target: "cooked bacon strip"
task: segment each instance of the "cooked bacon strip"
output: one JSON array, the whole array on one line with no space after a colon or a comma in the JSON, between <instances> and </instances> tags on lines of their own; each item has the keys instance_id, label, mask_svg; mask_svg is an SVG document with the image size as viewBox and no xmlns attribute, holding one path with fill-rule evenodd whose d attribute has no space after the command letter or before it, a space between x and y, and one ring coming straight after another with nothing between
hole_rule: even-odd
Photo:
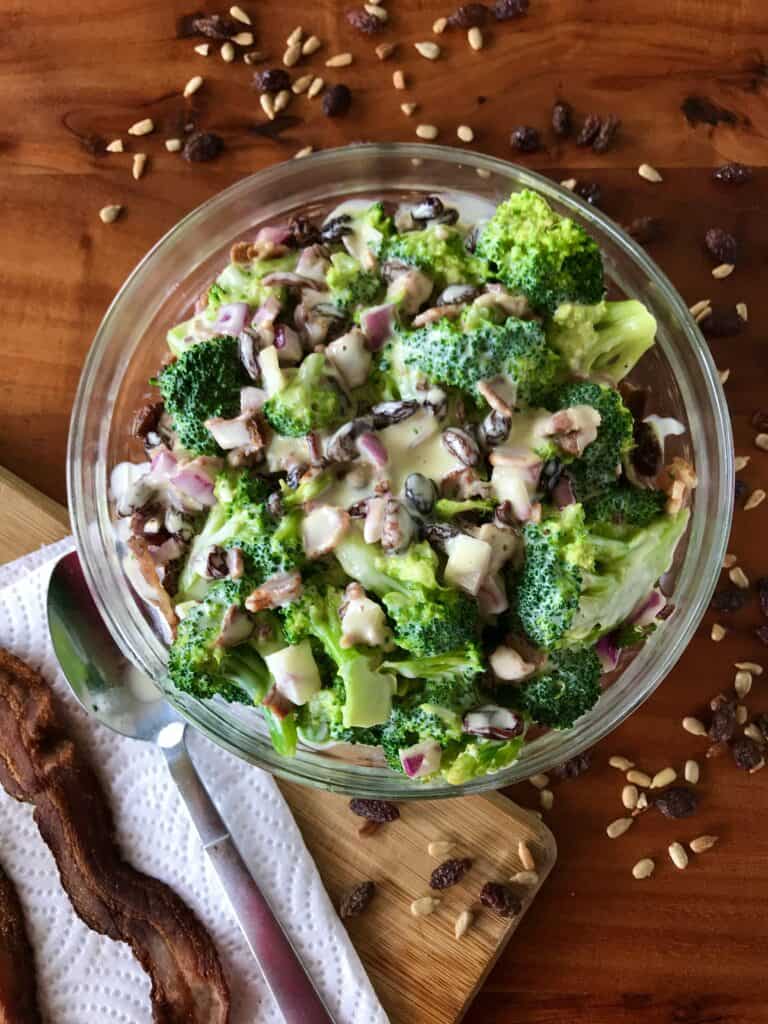
<instances>
[{"instance_id":1,"label":"cooked bacon strip","mask_svg":"<svg viewBox=\"0 0 768 1024\"><path fill-rule=\"evenodd\" d=\"M178 624L178 619L169 595L163 586L157 572L157 568L150 552L146 539L135 535L130 537L127 543L134 556L136 566L147 588L146 592L139 593L156 606L168 625L173 635Z\"/></svg>"},{"instance_id":2,"label":"cooked bacon strip","mask_svg":"<svg viewBox=\"0 0 768 1024\"><path fill-rule=\"evenodd\" d=\"M37 998L33 953L26 931L21 904L13 884L0 865L0 1023L5 1024L42 1024Z\"/></svg>"},{"instance_id":3,"label":"cooked bacon strip","mask_svg":"<svg viewBox=\"0 0 768 1024\"><path fill-rule=\"evenodd\" d=\"M42 677L8 652L0 649L0 782L13 798L34 805L34 818L57 863L61 880L78 915L92 930L128 944L152 981L151 999L155 1024L226 1024L229 1018L229 993L215 947L198 918L166 884L139 872L122 860L114 841L114 822L96 773L66 733L52 694Z\"/></svg>"}]
</instances>

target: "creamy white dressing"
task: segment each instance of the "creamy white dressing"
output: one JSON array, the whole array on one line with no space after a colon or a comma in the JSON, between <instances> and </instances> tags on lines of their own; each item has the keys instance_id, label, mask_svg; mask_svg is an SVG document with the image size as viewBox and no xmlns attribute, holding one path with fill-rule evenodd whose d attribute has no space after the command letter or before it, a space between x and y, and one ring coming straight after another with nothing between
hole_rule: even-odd
<instances>
[{"instance_id":1,"label":"creamy white dressing","mask_svg":"<svg viewBox=\"0 0 768 1024\"><path fill-rule=\"evenodd\" d=\"M310 457L307 442L304 437L288 437L274 433L266 450L267 469L271 473L284 471L293 464L309 462Z\"/></svg>"}]
</instances>

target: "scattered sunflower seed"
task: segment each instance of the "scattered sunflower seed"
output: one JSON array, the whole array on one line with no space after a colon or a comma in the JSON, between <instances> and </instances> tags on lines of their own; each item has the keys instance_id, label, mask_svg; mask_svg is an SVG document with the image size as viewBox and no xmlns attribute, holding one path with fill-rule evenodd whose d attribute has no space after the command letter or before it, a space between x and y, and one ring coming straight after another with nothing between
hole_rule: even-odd
<instances>
[{"instance_id":1,"label":"scattered sunflower seed","mask_svg":"<svg viewBox=\"0 0 768 1024\"><path fill-rule=\"evenodd\" d=\"M745 572L740 566L733 566L729 572L729 578L735 585L742 589L749 589L750 584Z\"/></svg>"},{"instance_id":2,"label":"scattered sunflower seed","mask_svg":"<svg viewBox=\"0 0 768 1024\"><path fill-rule=\"evenodd\" d=\"M293 83L291 87L293 93L299 95L307 91L315 77L311 73L297 78Z\"/></svg>"},{"instance_id":3,"label":"scattered sunflower seed","mask_svg":"<svg viewBox=\"0 0 768 1024\"><path fill-rule=\"evenodd\" d=\"M710 635L712 640L715 642L719 642L726 636L726 630L720 623L714 623L712 626Z\"/></svg>"},{"instance_id":4,"label":"scattered sunflower seed","mask_svg":"<svg viewBox=\"0 0 768 1024\"><path fill-rule=\"evenodd\" d=\"M649 858L643 858L635 864L632 870L632 874L635 879L640 880L651 878L655 868L655 864L653 860Z\"/></svg>"},{"instance_id":5,"label":"scattered sunflower seed","mask_svg":"<svg viewBox=\"0 0 768 1024\"><path fill-rule=\"evenodd\" d=\"M651 784L651 778L647 773L633 769L626 773L626 778L629 783L632 783L644 788L648 788Z\"/></svg>"},{"instance_id":6,"label":"scattered sunflower seed","mask_svg":"<svg viewBox=\"0 0 768 1024\"><path fill-rule=\"evenodd\" d=\"M638 797L636 806L633 812L633 816L635 816L643 811L647 810L648 806L649 806L647 796L645 792L641 792Z\"/></svg>"},{"instance_id":7,"label":"scattered sunflower seed","mask_svg":"<svg viewBox=\"0 0 768 1024\"><path fill-rule=\"evenodd\" d=\"M690 306L689 311L694 318L700 313L707 309L711 306L711 300L707 299L702 299Z\"/></svg>"},{"instance_id":8,"label":"scattered sunflower seed","mask_svg":"<svg viewBox=\"0 0 768 1024\"><path fill-rule=\"evenodd\" d=\"M689 733L696 736L704 736L707 734L707 730L704 724L698 719L692 716L686 716L682 721L683 729Z\"/></svg>"},{"instance_id":9,"label":"scattered sunflower seed","mask_svg":"<svg viewBox=\"0 0 768 1024\"><path fill-rule=\"evenodd\" d=\"M333 68L342 67L351 65L353 61L353 57L351 53L345 52L333 56L326 61L325 66Z\"/></svg>"},{"instance_id":10,"label":"scattered sunflower seed","mask_svg":"<svg viewBox=\"0 0 768 1024\"><path fill-rule=\"evenodd\" d=\"M659 183L663 181L663 178L657 169L651 165L643 162L638 168L638 172L639 176L648 181L654 183Z\"/></svg>"},{"instance_id":11,"label":"scattered sunflower seed","mask_svg":"<svg viewBox=\"0 0 768 1024\"><path fill-rule=\"evenodd\" d=\"M286 46L293 46L301 43L303 36L303 28L300 26L296 26L291 32L286 39Z\"/></svg>"},{"instance_id":12,"label":"scattered sunflower seed","mask_svg":"<svg viewBox=\"0 0 768 1024\"><path fill-rule=\"evenodd\" d=\"M183 96L186 98L190 97L200 89L203 84L203 77L198 75L191 78L186 84L183 91Z\"/></svg>"},{"instance_id":13,"label":"scattered sunflower seed","mask_svg":"<svg viewBox=\"0 0 768 1024\"><path fill-rule=\"evenodd\" d=\"M447 25L447 17L440 17L434 21L432 28L433 34L441 34L444 32Z\"/></svg>"},{"instance_id":14,"label":"scattered sunflower seed","mask_svg":"<svg viewBox=\"0 0 768 1024\"><path fill-rule=\"evenodd\" d=\"M321 77L314 77L308 89L307 95L310 100L321 93L325 85L325 80Z\"/></svg>"},{"instance_id":15,"label":"scattered sunflower seed","mask_svg":"<svg viewBox=\"0 0 768 1024\"><path fill-rule=\"evenodd\" d=\"M484 44L483 34L480 28L474 26L467 31L467 40L470 47L473 51L478 51L482 49Z\"/></svg>"},{"instance_id":16,"label":"scattered sunflower seed","mask_svg":"<svg viewBox=\"0 0 768 1024\"><path fill-rule=\"evenodd\" d=\"M664 787L669 785L677 779L677 773L673 768L668 767L656 773L651 781L651 788L655 789Z\"/></svg>"},{"instance_id":17,"label":"scattered sunflower seed","mask_svg":"<svg viewBox=\"0 0 768 1024\"><path fill-rule=\"evenodd\" d=\"M614 820L606 827L606 833L609 839L613 839L617 838L627 832L634 822L634 819L625 817Z\"/></svg>"},{"instance_id":18,"label":"scattered sunflower seed","mask_svg":"<svg viewBox=\"0 0 768 1024\"><path fill-rule=\"evenodd\" d=\"M365 4L364 9L367 13L379 19L380 21L385 22L388 20L388 14L385 8L377 4Z\"/></svg>"},{"instance_id":19,"label":"scattered sunflower seed","mask_svg":"<svg viewBox=\"0 0 768 1024\"><path fill-rule=\"evenodd\" d=\"M392 79L394 88L398 90L404 90L406 87L405 75L401 69L397 69L393 74Z\"/></svg>"},{"instance_id":20,"label":"scattered sunflower seed","mask_svg":"<svg viewBox=\"0 0 768 1024\"><path fill-rule=\"evenodd\" d=\"M744 322L748 322L748 308L746 302L740 302L736 304L736 309L737 313Z\"/></svg>"},{"instance_id":21,"label":"scattered sunflower seed","mask_svg":"<svg viewBox=\"0 0 768 1024\"><path fill-rule=\"evenodd\" d=\"M375 52L379 60L385 60L392 56L396 49L396 44L391 42L387 42L376 45Z\"/></svg>"},{"instance_id":22,"label":"scattered sunflower seed","mask_svg":"<svg viewBox=\"0 0 768 1024\"><path fill-rule=\"evenodd\" d=\"M682 844L676 841L671 844L668 848L668 852L671 859L676 868L683 870L688 866L688 856Z\"/></svg>"},{"instance_id":23,"label":"scattered sunflower seed","mask_svg":"<svg viewBox=\"0 0 768 1024\"><path fill-rule=\"evenodd\" d=\"M446 840L438 840L428 843L427 851L430 856L440 860L447 858L454 848L453 842Z\"/></svg>"},{"instance_id":24,"label":"scattered sunflower seed","mask_svg":"<svg viewBox=\"0 0 768 1024\"><path fill-rule=\"evenodd\" d=\"M528 781L537 789L545 789L549 784L549 776L543 773L537 774L530 777Z\"/></svg>"},{"instance_id":25,"label":"scattered sunflower seed","mask_svg":"<svg viewBox=\"0 0 768 1024\"><path fill-rule=\"evenodd\" d=\"M637 787L631 784L623 786L621 797L623 806L629 810L636 810L639 793Z\"/></svg>"},{"instance_id":26,"label":"scattered sunflower seed","mask_svg":"<svg viewBox=\"0 0 768 1024\"><path fill-rule=\"evenodd\" d=\"M758 433L755 437L754 442L756 447L764 451L768 451L768 434L764 433Z\"/></svg>"},{"instance_id":27,"label":"scattered sunflower seed","mask_svg":"<svg viewBox=\"0 0 768 1024\"><path fill-rule=\"evenodd\" d=\"M722 279L730 276L735 268L735 265L730 263L724 263L715 267L711 272L713 277L717 279Z\"/></svg>"},{"instance_id":28,"label":"scattered sunflower seed","mask_svg":"<svg viewBox=\"0 0 768 1024\"><path fill-rule=\"evenodd\" d=\"M113 223L120 215L123 209L122 205L113 204L102 207L99 212L99 217L102 222L106 224Z\"/></svg>"},{"instance_id":29,"label":"scattered sunflower seed","mask_svg":"<svg viewBox=\"0 0 768 1024\"><path fill-rule=\"evenodd\" d=\"M762 675L764 670L762 665L749 661L737 662L734 667L738 669L750 672L754 675Z\"/></svg>"},{"instance_id":30,"label":"scattered sunflower seed","mask_svg":"<svg viewBox=\"0 0 768 1024\"><path fill-rule=\"evenodd\" d=\"M135 180L139 180L142 176L146 167L147 161L147 154L143 153L137 153L133 155L132 166L132 175Z\"/></svg>"},{"instance_id":31,"label":"scattered sunflower seed","mask_svg":"<svg viewBox=\"0 0 768 1024\"><path fill-rule=\"evenodd\" d=\"M473 914L468 910L463 910L457 917L454 924L454 935L457 940L461 939L468 930L474 919Z\"/></svg>"},{"instance_id":32,"label":"scattered sunflower seed","mask_svg":"<svg viewBox=\"0 0 768 1024\"><path fill-rule=\"evenodd\" d=\"M689 759L685 761L684 772L685 781L691 784L697 784L700 779L700 768L698 762Z\"/></svg>"},{"instance_id":33,"label":"scattered sunflower seed","mask_svg":"<svg viewBox=\"0 0 768 1024\"><path fill-rule=\"evenodd\" d=\"M107 152L114 153L119 153L124 152L124 145L122 139L119 138L114 140L107 144L106 148Z\"/></svg>"},{"instance_id":34,"label":"scattered sunflower seed","mask_svg":"<svg viewBox=\"0 0 768 1024\"><path fill-rule=\"evenodd\" d=\"M752 675L748 671L736 671L734 682L734 689L738 697L742 699L748 695L752 687Z\"/></svg>"},{"instance_id":35,"label":"scattered sunflower seed","mask_svg":"<svg viewBox=\"0 0 768 1024\"><path fill-rule=\"evenodd\" d=\"M246 65L252 65L260 62L266 59L266 55L263 51L257 50L247 52L243 56L243 60Z\"/></svg>"},{"instance_id":36,"label":"scattered sunflower seed","mask_svg":"<svg viewBox=\"0 0 768 1024\"><path fill-rule=\"evenodd\" d=\"M714 835L702 835L690 841L689 846L693 853L698 854L705 852L713 848L718 841L719 837Z\"/></svg>"},{"instance_id":37,"label":"scattered sunflower seed","mask_svg":"<svg viewBox=\"0 0 768 1024\"><path fill-rule=\"evenodd\" d=\"M282 60L284 67L292 67L297 64L301 57L301 46L298 44L293 44L288 46L283 56Z\"/></svg>"},{"instance_id":38,"label":"scattered sunflower seed","mask_svg":"<svg viewBox=\"0 0 768 1024\"><path fill-rule=\"evenodd\" d=\"M230 41L225 41L220 48L220 55L223 61L229 63L234 61L236 54L234 46Z\"/></svg>"},{"instance_id":39,"label":"scattered sunflower seed","mask_svg":"<svg viewBox=\"0 0 768 1024\"><path fill-rule=\"evenodd\" d=\"M542 808L547 811L552 809L554 802L554 793L549 789L542 789L540 792L540 803Z\"/></svg>"},{"instance_id":40,"label":"scattered sunflower seed","mask_svg":"<svg viewBox=\"0 0 768 1024\"><path fill-rule=\"evenodd\" d=\"M274 120L275 116L275 102L271 93L262 93L259 98L260 105L263 111L269 120Z\"/></svg>"},{"instance_id":41,"label":"scattered sunflower seed","mask_svg":"<svg viewBox=\"0 0 768 1024\"><path fill-rule=\"evenodd\" d=\"M416 135L420 138L426 140L432 140L436 139L439 133L438 129L436 126L428 124L421 124L416 127Z\"/></svg>"},{"instance_id":42,"label":"scattered sunflower seed","mask_svg":"<svg viewBox=\"0 0 768 1024\"><path fill-rule=\"evenodd\" d=\"M712 309L711 305L707 305L704 309L697 313L694 319L697 323L701 323L704 320L708 318L712 315Z\"/></svg>"},{"instance_id":43,"label":"scattered sunflower seed","mask_svg":"<svg viewBox=\"0 0 768 1024\"><path fill-rule=\"evenodd\" d=\"M314 147L311 145L309 145L304 147L295 153L293 159L300 159L310 155L314 151Z\"/></svg>"},{"instance_id":44,"label":"scattered sunflower seed","mask_svg":"<svg viewBox=\"0 0 768 1024\"><path fill-rule=\"evenodd\" d=\"M243 23L248 25L252 25L251 19L247 13L238 5L230 6L229 12L230 16Z\"/></svg>"},{"instance_id":45,"label":"scattered sunflower seed","mask_svg":"<svg viewBox=\"0 0 768 1024\"><path fill-rule=\"evenodd\" d=\"M572 191L575 189L577 184L577 178L570 178L561 181L560 186Z\"/></svg>"},{"instance_id":46,"label":"scattered sunflower seed","mask_svg":"<svg viewBox=\"0 0 768 1024\"><path fill-rule=\"evenodd\" d=\"M738 704L735 710L735 723L742 726L748 721L748 710L746 706L742 704Z\"/></svg>"},{"instance_id":47,"label":"scattered sunflower seed","mask_svg":"<svg viewBox=\"0 0 768 1024\"><path fill-rule=\"evenodd\" d=\"M534 871L536 867L535 859L526 840L520 840L518 843L518 856L523 866L526 871Z\"/></svg>"},{"instance_id":48,"label":"scattered sunflower seed","mask_svg":"<svg viewBox=\"0 0 768 1024\"><path fill-rule=\"evenodd\" d=\"M435 43L431 41L415 42L414 47L419 54L426 59L431 60L436 60L440 55L441 51L439 46Z\"/></svg>"},{"instance_id":49,"label":"scattered sunflower seed","mask_svg":"<svg viewBox=\"0 0 768 1024\"><path fill-rule=\"evenodd\" d=\"M750 723L744 727L744 735L761 745L765 742L762 732L756 724Z\"/></svg>"},{"instance_id":50,"label":"scattered sunflower seed","mask_svg":"<svg viewBox=\"0 0 768 1024\"><path fill-rule=\"evenodd\" d=\"M418 108L417 104L412 102L409 102L401 104L400 109L405 115L409 117L413 115Z\"/></svg>"},{"instance_id":51,"label":"scattered sunflower seed","mask_svg":"<svg viewBox=\"0 0 768 1024\"><path fill-rule=\"evenodd\" d=\"M232 42L240 46L252 46L254 42L254 37L252 32L240 32L230 38Z\"/></svg>"},{"instance_id":52,"label":"scattered sunflower seed","mask_svg":"<svg viewBox=\"0 0 768 1024\"><path fill-rule=\"evenodd\" d=\"M321 40L316 35L312 35L302 44L301 51L303 56L309 56L315 53L321 48L322 44Z\"/></svg>"},{"instance_id":53,"label":"scattered sunflower seed","mask_svg":"<svg viewBox=\"0 0 768 1024\"><path fill-rule=\"evenodd\" d=\"M457 129L457 136L462 142L471 143L474 139L474 133L471 127L466 125L460 125Z\"/></svg>"},{"instance_id":54,"label":"scattered sunflower seed","mask_svg":"<svg viewBox=\"0 0 768 1024\"><path fill-rule=\"evenodd\" d=\"M517 884L525 886L530 886L538 884L539 880L539 874L534 870L526 870L515 873L509 880Z\"/></svg>"},{"instance_id":55,"label":"scattered sunflower seed","mask_svg":"<svg viewBox=\"0 0 768 1024\"><path fill-rule=\"evenodd\" d=\"M424 896L413 901L410 905L410 911L413 916L418 917L431 915L437 908L441 902L439 898L428 896Z\"/></svg>"},{"instance_id":56,"label":"scattered sunflower seed","mask_svg":"<svg viewBox=\"0 0 768 1024\"><path fill-rule=\"evenodd\" d=\"M721 384L725 385L729 379L730 375L730 368L727 368L723 370L718 370L718 373Z\"/></svg>"},{"instance_id":57,"label":"scattered sunflower seed","mask_svg":"<svg viewBox=\"0 0 768 1024\"><path fill-rule=\"evenodd\" d=\"M171 138L165 140L165 147L168 152L179 152L182 147L182 140L178 138Z\"/></svg>"},{"instance_id":58,"label":"scattered sunflower seed","mask_svg":"<svg viewBox=\"0 0 768 1024\"><path fill-rule=\"evenodd\" d=\"M738 560L736 555L732 553L726 553L723 559L722 566L725 569L729 569L736 565Z\"/></svg>"},{"instance_id":59,"label":"scattered sunflower seed","mask_svg":"<svg viewBox=\"0 0 768 1024\"><path fill-rule=\"evenodd\" d=\"M744 507L745 510L751 510L757 507L765 500L766 494L764 490L758 488L752 492L745 502Z\"/></svg>"},{"instance_id":60,"label":"scattered sunflower seed","mask_svg":"<svg viewBox=\"0 0 768 1024\"><path fill-rule=\"evenodd\" d=\"M131 125L128 130L128 134L135 136L141 136L149 134L154 131L154 121L150 118L145 118Z\"/></svg>"},{"instance_id":61,"label":"scattered sunflower seed","mask_svg":"<svg viewBox=\"0 0 768 1024\"><path fill-rule=\"evenodd\" d=\"M287 107L292 98L292 94L290 90L282 90L274 97L274 112L279 113Z\"/></svg>"},{"instance_id":62,"label":"scattered sunflower seed","mask_svg":"<svg viewBox=\"0 0 768 1024\"><path fill-rule=\"evenodd\" d=\"M634 762L622 756L614 755L609 760L608 765L619 770L619 771L626 772L634 767Z\"/></svg>"},{"instance_id":63,"label":"scattered sunflower seed","mask_svg":"<svg viewBox=\"0 0 768 1024\"><path fill-rule=\"evenodd\" d=\"M194 52L199 55L207 57L210 52L210 43L203 43L194 47Z\"/></svg>"},{"instance_id":64,"label":"scattered sunflower seed","mask_svg":"<svg viewBox=\"0 0 768 1024\"><path fill-rule=\"evenodd\" d=\"M491 172L484 168L476 168L476 173L479 177L487 179L491 177Z\"/></svg>"},{"instance_id":65,"label":"scattered sunflower seed","mask_svg":"<svg viewBox=\"0 0 768 1024\"><path fill-rule=\"evenodd\" d=\"M734 461L734 468L736 472L739 472L746 468L749 463L751 459L751 456L735 456Z\"/></svg>"}]
</instances>

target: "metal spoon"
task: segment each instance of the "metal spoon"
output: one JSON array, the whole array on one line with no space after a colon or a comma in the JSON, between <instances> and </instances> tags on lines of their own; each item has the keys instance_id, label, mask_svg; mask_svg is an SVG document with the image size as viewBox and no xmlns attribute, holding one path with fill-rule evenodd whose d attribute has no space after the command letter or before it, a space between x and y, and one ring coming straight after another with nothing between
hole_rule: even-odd
<instances>
[{"instance_id":1,"label":"metal spoon","mask_svg":"<svg viewBox=\"0 0 768 1024\"><path fill-rule=\"evenodd\" d=\"M48 589L47 606L49 630L58 661L78 702L104 725L125 736L156 743L164 753L167 763L250 949L260 967L266 983L287 1024L332 1024L332 1020L260 889L255 882L195 768L184 742L186 723L164 699L153 681L135 668L121 653L95 606L75 551L63 557L53 570Z\"/></svg>"}]
</instances>

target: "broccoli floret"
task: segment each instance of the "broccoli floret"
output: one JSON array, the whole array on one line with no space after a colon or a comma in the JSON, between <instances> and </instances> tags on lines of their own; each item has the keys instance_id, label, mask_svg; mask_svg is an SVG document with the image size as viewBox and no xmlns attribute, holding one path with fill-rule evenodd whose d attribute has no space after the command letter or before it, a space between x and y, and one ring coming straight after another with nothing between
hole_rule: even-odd
<instances>
[{"instance_id":1,"label":"broccoli floret","mask_svg":"<svg viewBox=\"0 0 768 1024\"><path fill-rule=\"evenodd\" d=\"M547 329L547 337L551 346L561 354L573 375L581 377L599 377L616 384L626 376L650 347L654 344L657 322L643 304L636 300L604 301L591 306L565 302L556 309Z\"/></svg>"},{"instance_id":2,"label":"broccoli floret","mask_svg":"<svg viewBox=\"0 0 768 1024\"><path fill-rule=\"evenodd\" d=\"M346 404L343 394L335 381L326 372L326 360L320 353L313 353L306 356L296 371L282 371L288 379L287 386L268 399L263 408L264 413L269 423L279 434L295 437L304 436L313 430L331 427L342 420L346 411Z\"/></svg>"},{"instance_id":3,"label":"broccoli floret","mask_svg":"<svg viewBox=\"0 0 768 1024\"><path fill-rule=\"evenodd\" d=\"M477 777L481 777L497 772L513 763L518 757L524 742L524 736L504 741L466 738L462 747L450 760L444 754L441 774L447 782L453 785L459 785Z\"/></svg>"},{"instance_id":4,"label":"broccoli floret","mask_svg":"<svg viewBox=\"0 0 768 1024\"><path fill-rule=\"evenodd\" d=\"M363 262L368 251L377 257L382 255L387 241L394 232L394 224L392 218L387 215L382 202L378 201L357 211L349 210L331 218L345 222L343 241L344 248L359 262Z\"/></svg>"},{"instance_id":5,"label":"broccoli floret","mask_svg":"<svg viewBox=\"0 0 768 1024\"><path fill-rule=\"evenodd\" d=\"M325 688L314 694L298 713L298 726L301 737L311 743L318 744L340 742L378 746L381 742L381 726L365 728L345 727L343 720L343 712L346 699L346 689L342 680L338 677L330 688Z\"/></svg>"},{"instance_id":6,"label":"broccoli floret","mask_svg":"<svg viewBox=\"0 0 768 1024\"><path fill-rule=\"evenodd\" d=\"M444 225L432 225L421 230L411 231L392 237L385 245L384 259L401 261L419 268L432 278L437 288L442 288L449 284L462 283L474 284L482 282L486 275L486 265L466 249L462 232Z\"/></svg>"},{"instance_id":7,"label":"broccoli floret","mask_svg":"<svg viewBox=\"0 0 768 1024\"><path fill-rule=\"evenodd\" d=\"M216 312L222 304L234 302L244 302L253 307L261 306L271 295L282 301L284 297L284 290L276 286L269 286L262 284L262 279L272 273L294 271L298 257L296 251L273 259L253 260L249 262L231 262L221 273L208 290L207 301L207 311Z\"/></svg>"},{"instance_id":8,"label":"broccoli floret","mask_svg":"<svg viewBox=\"0 0 768 1024\"><path fill-rule=\"evenodd\" d=\"M462 514L481 513L492 514L498 503L495 498L483 499L471 499L459 500L440 498L435 502L434 511L437 518L443 520L450 520Z\"/></svg>"},{"instance_id":9,"label":"broccoli floret","mask_svg":"<svg viewBox=\"0 0 768 1024\"><path fill-rule=\"evenodd\" d=\"M633 447L633 418L616 390L592 382L584 381L566 385L551 396L548 404L555 409L564 409L580 405L592 406L599 414L600 418L596 439L588 444L581 456L568 464L567 470L577 501L583 502L593 499L616 484L623 456Z\"/></svg>"},{"instance_id":10,"label":"broccoli floret","mask_svg":"<svg viewBox=\"0 0 768 1024\"><path fill-rule=\"evenodd\" d=\"M458 388L479 398L476 386L479 381L504 374L513 382L519 403L539 404L555 386L561 366L561 359L547 344L542 325L537 321L509 317L501 324L465 313L457 320L444 319L416 330L400 332L404 364L417 368L431 381Z\"/></svg>"},{"instance_id":11,"label":"broccoli floret","mask_svg":"<svg viewBox=\"0 0 768 1024\"><path fill-rule=\"evenodd\" d=\"M688 523L688 510L682 510L675 516L660 515L646 527L616 526L595 523L585 526L583 508L577 503L539 524L529 523L524 529L525 563L516 583L513 600L515 613L527 636L537 645L548 649L592 643L627 619L671 565L676 547Z\"/></svg>"},{"instance_id":12,"label":"broccoli floret","mask_svg":"<svg viewBox=\"0 0 768 1024\"><path fill-rule=\"evenodd\" d=\"M383 290L383 282L378 274L364 270L358 260L346 253L340 251L331 257L331 266L326 275L326 282L330 291L330 300L337 308L350 315L356 311L376 303Z\"/></svg>"},{"instance_id":13,"label":"broccoli floret","mask_svg":"<svg viewBox=\"0 0 768 1024\"><path fill-rule=\"evenodd\" d=\"M576 720L592 708L599 698L601 669L600 660L592 647L578 650L563 650L553 654L543 672L517 686L508 688L504 696L509 699L513 706L523 711L537 724L556 729L564 729L572 727Z\"/></svg>"},{"instance_id":14,"label":"broccoli floret","mask_svg":"<svg viewBox=\"0 0 768 1024\"><path fill-rule=\"evenodd\" d=\"M402 555L382 556L377 546L366 544L357 531L349 531L334 552L344 571L368 590L378 595L394 624L396 643L419 657L437 655L460 648L474 640L477 626L477 606L466 594L453 588L441 586L436 579L437 558L427 543L414 544Z\"/></svg>"},{"instance_id":15,"label":"broccoli floret","mask_svg":"<svg viewBox=\"0 0 768 1024\"><path fill-rule=\"evenodd\" d=\"M607 489L596 498L585 504L585 514L588 521L617 524L627 524L631 526L647 526L663 513L668 497L663 491L647 488L635 487L623 481Z\"/></svg>"},{"instance_id":16,"label":"broccoli floret","mask_svg":"<svg viewBox=\"0 0 768 1024\"><path fill-rule=\"evenodd\" d=\"M215 490L220 500L210 510L201 530L195 537L179 580L179 600L200 597L209 586L203 575L208 551L213 545L226 549L237 547L244 553L245 576L251 589L278 573L302 567L304 556L300 529L301 511L291 510L277 522L261 496L267 485L244 470L237 474L228 473L218 477Z\"/></svg>"},{"instance_id":17,"label":"broccoli floret","mask_svg":"<svg viewBox=\"0 0 768 1024\"><path fill-rule=\"evenodd\" d=\"M234 647L217 646L216 642L221 630L224 615L232 605L241 606L244 596L242 584L232 581L221 581L211 586L204 600L190 608L178 626L176 636L169 651L168 672L173 686L200 699L210 698L218 694L228 701L259 703L270 686L270 674L253 643L246 642Z\"/></svg>"},{"instance_id":18,"label":"broccoli floret","mask_svg":"<svg viewBox=\"0 0 768 1024\"><path fill-rule=\"evenodd\" d=\"M604 294L602 258L596 242L576 223L555 213L541 196L525 189L500 205L481 232L476 249L477 255L488 260L493 271L507 287L525 294L533 307L543 313L552 312L563 302L594 304L600 302Z\"/></svg>"},{"instance_id":19,"label":"broccoli floret","mask_svg":"<svg viewBox=\"0 0 768 1024\"><path fill-rule=\"evenodd\" d=\"M156 381L164 401L165 409L172 421L181 445L190 452L212 455L220 454L221 450L211 434L205 426L205 420L214 417L232 418L240 412L240 389L250 382L239 358L237 339L227 336L220 336L191 346L182 353L177 360L163 369Z\"/></svg>"},{"instance_id":20,"label":"broccoli floret","mask_svg":"<svg viewBox=\"0 0 768 1024\"><path fill-rule=\"evenodd\" d=\"M424 702L417 698L409 698L397 703L393 708L390 716L383 728L380 742L389 766L398 771L403 771L398 752L424 740L435 740L442 748L455 749L462 736L462 720L454 710Z\"/></svg>"},{"instance_id":21,"label":"broccoli floret","mask_svg":"<svg viewBox=\"0 0 768 1024\"><path fill-rule=\"evenodd\" d=\"M313 501L317 498L334 483L336 478L331 470L323 470L301 481L296 488L291 488L285 480L281 480L279 484L280 490L280 500L284 510L288 511L302 507L305 503Z\"/></svg>"},{"instance_id":22,"label":"broccoli floret","mask_svg":"<svg viewBox=\"0 0 768 1024\"><path fill-rule=\"evenodd\" d=\"M463 712L481 703L482 699L477 680L485 671L481 650L477 644L470 644L462 649L435 656L386 661L382 667L394 672L409 681L409 693L417 695L421 703L440 706Z\"/></svg>"}]
</instances>

